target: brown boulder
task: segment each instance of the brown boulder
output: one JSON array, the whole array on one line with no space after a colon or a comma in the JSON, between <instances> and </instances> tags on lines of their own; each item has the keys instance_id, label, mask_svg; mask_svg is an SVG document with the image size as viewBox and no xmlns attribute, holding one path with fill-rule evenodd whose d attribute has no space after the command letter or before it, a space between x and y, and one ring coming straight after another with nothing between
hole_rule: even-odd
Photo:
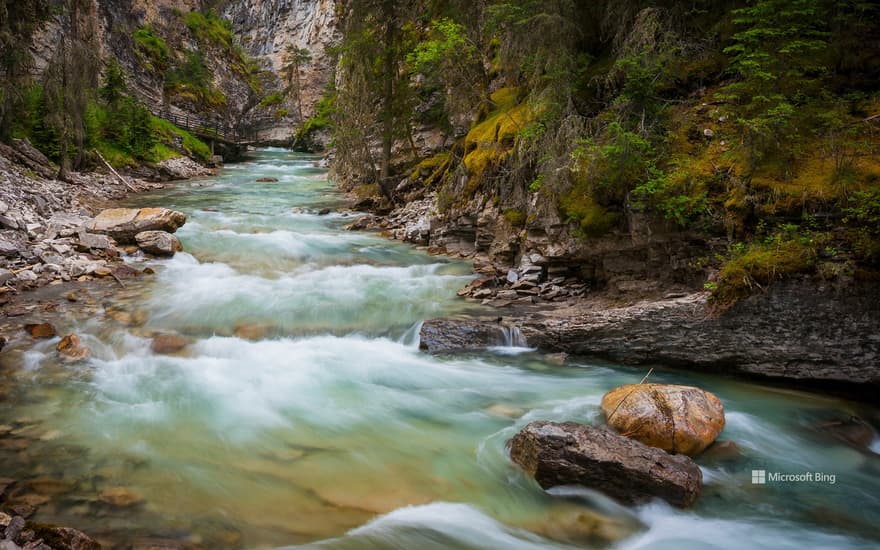
<instances>
[{"instance_id":1,"label":"brown boulder","mask_svg":"<svg viewBox=\"0 0 880 550\"><path fill-rule=\"evenodd\" d=\"M57 333L55 327L49 323L42 323L38 324L29 324L25 325L25 330L34 338L45 339L54 337Z\"/></svg>"},{"instance_id":2,"label":"brown boulder","mask_svg":"<svg viewBox=\"0 0 880 550\"><path fill-rule=\"evenodd\" d=\"M139 247L145 252L159 256L173 256L175 253L184 250L179 240L176 236L164 231L145 231L137 234L135 239Z\"/></svg>"},{"instance_id":3,"label":"brown boulder","mask_svg":"<svg viewBox=\"0 0 880 550\"><path fill-rule=\"evenodd\" d=\"M86 229L90 232L109 235L119 243L128 244L135 242L135 236L139 233L147 231L164 231L172 233L185 223L187 217L183 213L164 208L147 208L137 209L115 208L102 211L86 224Z\"/></svg>"},{"instance_id":4,"label":"brown boulder","mask_svg":"<svg viewBox=\"0 0 880 550\"><path fill-rule=\"evenodd\" d=\"M151 344L151 348L154 353L161 354L171 354L179 352L192 343L191 339L186 337L174 334L161 334L154 337Z\"/></svg>"},{"instance_id":5,"label":"brown boulder","mask_svg":"<svg viewBox=\"0 0 880 550\"><path fill-rule=\"evenodd\" d=\"M70 334L63 337L56 347L56 349L63 359L67 361L77 361L87 359L90 355L90 350L82 344L77 334Z\"/></svg>"},{"instance_id":6,"label":"brown boulder","mask_svg":"<svg viewBox=\"0 0 880 550\"><path fill-rule=\"evenodd\" d=\"M695 456L712 444L725 426L723 405L716 396L699 388L688 386L657 384L623 385L606 393L601 402L601 408L609 425L620 433L652 447L656 447L674 453Z\"/></svg>"},{"instance_id":7,"label":"brown boulder","mask_svg":"<svg viewBox=\"0 0 880 550\"><path fill-rule=\"evenodd\" d=\"M560 423L542 421L529 423L509 441L511 459L533 477L543 489L564 485L580 485L600 491L625 504L635 504L659 497L678 507L687 507L695 502L701 490L702 475L698 466L687 456L670 454L614 433L609 430L570 422Z\"/></svg>"}]
</instances>

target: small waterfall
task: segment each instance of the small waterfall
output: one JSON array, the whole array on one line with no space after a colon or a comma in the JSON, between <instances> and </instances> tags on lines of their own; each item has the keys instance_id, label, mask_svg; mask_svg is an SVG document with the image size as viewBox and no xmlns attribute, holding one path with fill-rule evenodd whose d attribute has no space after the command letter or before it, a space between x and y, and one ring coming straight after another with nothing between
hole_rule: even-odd
<instances>
[{"instance_id":1,"label":"small waterfall","mask_svg":"<svg viewBox=\"0 0 880 550\"><path fill-rule=\"evenodd\" d=\"M420 332L424 321L418 321L408 329L406 331L397 341L407 347L418 349L420 344Z\"/></svg>"},{"instance_id":2,"label":"small waterfall","mask_svg":"<svg viewBox=\"0 0 880 550\"><path fill-rule=\"evenodd\" d=\"M501 327L504 347L523 348L527 348L528 346L526 339L518 327L514 326L502 325Z\"/></svg>"}]
</instances>

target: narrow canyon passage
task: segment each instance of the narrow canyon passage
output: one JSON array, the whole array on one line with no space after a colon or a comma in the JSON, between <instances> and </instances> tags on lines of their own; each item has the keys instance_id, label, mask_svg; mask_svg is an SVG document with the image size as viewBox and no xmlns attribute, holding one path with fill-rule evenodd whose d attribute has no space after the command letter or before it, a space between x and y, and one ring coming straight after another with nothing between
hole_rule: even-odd
<instances>
[{"instance_id":1,"label":"narrow canyon passage","mask_svg":"<svg viewBox=\"0 0 880 550\"><path fill-rule=\"evenodd\" d=\"M572 360L563 367L528 349L501 347L466 356L436 357L418 351L418 323L429 317L469 313L478 307L455 296L473 276L470 266L370 234L343 231L354 216L335 212L342 202L313 157L271 149L259 151L254 161L227 166L217 178L195 180L131 200L137 206L159 205L186 212L189 221L178 233L186 251L169 260L128 259L157 273L129 283L83 316L83 308L60 313L59 330L78 333L93 352L90 361L73 365L57 362L54 339L4 353L0 375L7 398L0 402L2 476L15 478L36 498L48 499L34 519L75 526L112 545L147 539L170 539L211 548L270 548L309 544L324 548L501 548L610 547L725 548L874 548L880 538L880 460L812 429L828 419L878 412L846 401L692 373L654 372L652 381L694 384L718 394L726 408L727 426L720 439L734 442L739 450L699 457L706 486L694 510L679 511L657 503L628 510L593 492L571 489L548 495L509 462L504 443L532 419L601 423L599 403L604 392L620 384L639 382L646 369ZM835 482L752 484L751 470L834 474ZM156 355L149 346L155 333L181 334L193 342L177 355Z\"/></svg>"}]
</instances>

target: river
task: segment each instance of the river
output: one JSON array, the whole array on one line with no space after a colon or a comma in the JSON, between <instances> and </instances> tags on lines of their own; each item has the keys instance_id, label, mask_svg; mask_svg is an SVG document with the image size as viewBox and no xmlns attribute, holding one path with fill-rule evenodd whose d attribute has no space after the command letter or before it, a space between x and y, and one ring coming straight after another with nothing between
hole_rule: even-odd
<instances>
[{"instance_id":1,"label":"river","mask_svg":"<svg viewBox=\"0 0 880 550\"><path fill-rule=\"evenodd\" d=\"M810 427L831 418L877 414L877 409L835 398L778 389L707 375L660 370L651 375L654 382L694 383L721 397L728 421L721 439L735 442L740 451L699 458L706 486L695 508L683 512L659 503L627 509L582 488L545 493L509 463L504 443L530 420L567 420L600 423L600 397L615 385L640 381L646 370L574 359L562 367L527 349L499 348L465 356L434 357L418 352L418 324L423 319L477 309L454 294L474 276L468 263L436 257L376 235L343 231L353 217L336 210L343 202L312 157L272 149L260 151L251 162L227 166L218 177L179 185L133 199L137 206L161 205L186 212L189 222L178 232L186 251L169 260L126 260L157 273L101 294L92 307L59 306L54 321L63 332L76 331L93 352L90 360L74 365L58 363L51 340L15 347L2 355L0 414L0 475L19 479L17 498L42 501L35 519L74 526L119 547L156 539L213 548L500 548L876 548L880 541L880 455L848 446ZM812 472L835 476L833 481L751 483L755 469L785 473ZM151 353L151 335L173 332L193 338L193 344L176 356Z\"/></svg>"}]
</instances>

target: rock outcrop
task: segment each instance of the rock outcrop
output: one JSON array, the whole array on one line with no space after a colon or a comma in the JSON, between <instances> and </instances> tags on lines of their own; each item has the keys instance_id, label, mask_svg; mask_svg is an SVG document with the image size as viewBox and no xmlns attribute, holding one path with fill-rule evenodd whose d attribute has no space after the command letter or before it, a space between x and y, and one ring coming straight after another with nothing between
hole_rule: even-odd
<instances>
[{"instance_id":1,"label":"rock outcrop","mask_svg":"<svg viewBox=\"0 0 880 550\"><path fill-rule=\"evenodd\" d=\"M454 319L433 319L421 328L420 349L432 353L451 353L472 350L503 344L504 334L502 325L497 322L473 322L466 318Z\"/></svg>"},{"instance_id":2,"label":"rock outcrop","mask_svg":"<svg viewBox=\"0 0 880 550\"><path fill-rule=\"evenodd\" d=\"M135 235L135 240L139 248L147 253L159 256L173 256L175 253L183 250L180 240L175 236L165 231L144 231Z\"/></svg>"},{"instance_id":3,"label":"rock outcrop","mask_svg":"<svg viewBox=\"0 0 880 550\"><path fill-rule=\"evenodd\" d=\"M805 279L778 282L763 293L753 295L721 313L712 312L707 293L690 294L680 297L646 301L623 307L570 307L566 310L531 313L515 320L530 346L544 350L604 358L628 364L657 364L822 384L837 383L848 389L863 392L875 391L880 382L880 333L880 286L867 282L838 287ZM446 343L463 334L469 334L471 349L480 349L488 344L478 336L489 333L485 326L497 324L495 319L436 319L425 321L421 331L421 348L434 352L455 350Z\"/></svg>"},{"instance_id":4,"label":"rock outcrop","mask_svg":"<svg viewBox=\"0 0 880 550\"><path fill-rule=\"evenodd\" d=\"M544 489L564 485L580 485L598 490L625 504L635 504L655 498L661 498L678 507L688 507L695 502L701 490L702 476L700 469L691 459L682 455L673 455L604 429L573 423L531 422L509 441L511 459L533 477Z\"/></svg>"},{"instance_id":5,"label":"rock outcrop","mask_svg":"<svg viewBox=\"0 0 880 550\"><path fill-rule=\"evenodd\" d=\"M120 243L127 244L136 243L136 235L143 232L152 231L161 231L172 233L185 223L187 217L183 213L164 208L144 208L138 209L118 208L104 210L86 224L86 228L91 232L108 235Z\"/></svg>"},{"instance_id":6,"label":"rock outcrop","mask_svg":"<svg viewBox=\"0 0 880 550\"><path fill-rule=\"evenodd\" d=\"M615 388L604 395L601 404L601 408L608 424L620 433L637 440L649 446L659 448L671 453L694 456L699 454L714 442L725 426L723 405L715 395L696 387L664 384L631 384Z\"/></svg>"}]
</instances>

